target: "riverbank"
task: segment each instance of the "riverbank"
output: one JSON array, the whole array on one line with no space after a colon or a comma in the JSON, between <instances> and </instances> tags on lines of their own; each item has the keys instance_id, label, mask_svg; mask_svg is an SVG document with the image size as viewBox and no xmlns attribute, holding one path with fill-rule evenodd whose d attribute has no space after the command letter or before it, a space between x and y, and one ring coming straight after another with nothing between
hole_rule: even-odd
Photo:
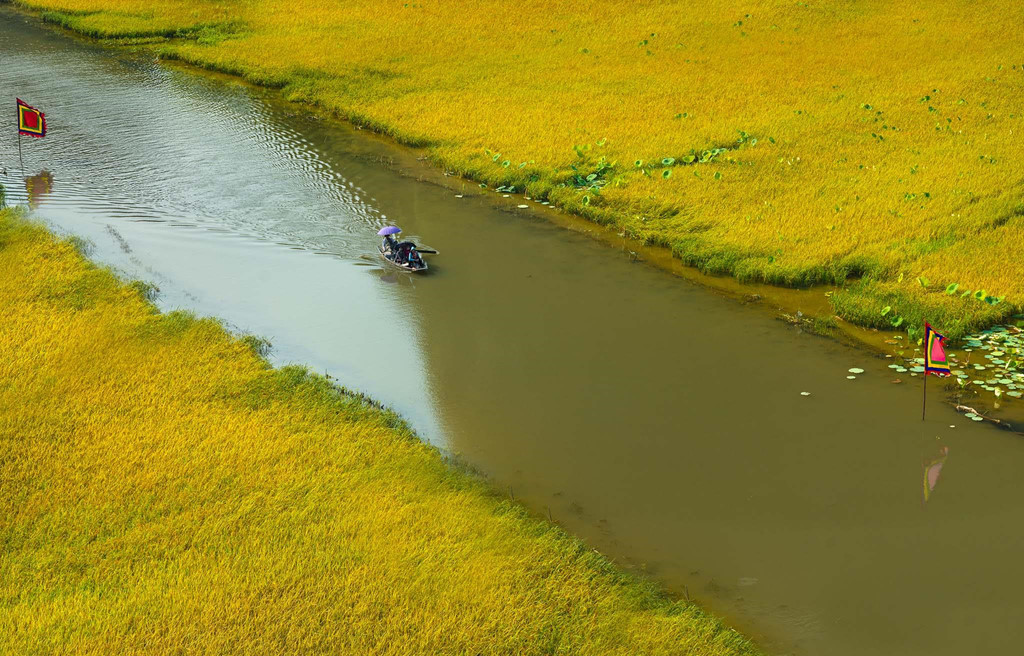
<instances>
[{"instance_id":1,"label":"riverbank","mask_svg":"<svg viewBox=\"0 0 1024 656\"><path fill-rule=\"evenodd\" d=\"M214 320L155 312L144 285L126 284L81 258L70 241L59 241L12 210L0 212L0 260L6 273L0 285L0 340L5 384L0 390L4 427L2 555L4 608L0 621L9 648L18 653L205 650L274 653L341 651L360 653L649 653L754 654L746 641L692 604L668 600L649 584L628 576L558 528L528 516L520 506L492 494L481 481L451 469L432 448L418 441L394 414L376 408L298 367L271 369L259 355L259 341L233 338Z\"/></svg>"},{"instance_id":2,"label":"riverbank","mask_svg":"<svg viewBox=\"0 0 1024 656\"><path fill-rule=\"evenodd\" d=\"M1024 239L1020 141L1012 135L1024 125L1024 109L1015 90L1024 76L1024 62L1016 61L1011 29L1024 15L997 3L889 7L883 4L827 10L804 4L770 3L753 9L737 4L708 17L700 8L611 6L599 15L581 15L536 1L510 16L498 5L482 1L466 12L451 3L331 7L186 1L36 0L17 4L42 12L44 19L93 37L152 42L162 56L233 73L423 149L436 164L455 174L552 203L670 252L701 271L781 285L837 284L844 287L830 299L838 316L867 327L916 327L927 318L955 338L1018 312L1024 293L1023 259L1013 256Z\"/></svg>"}]
</instances>

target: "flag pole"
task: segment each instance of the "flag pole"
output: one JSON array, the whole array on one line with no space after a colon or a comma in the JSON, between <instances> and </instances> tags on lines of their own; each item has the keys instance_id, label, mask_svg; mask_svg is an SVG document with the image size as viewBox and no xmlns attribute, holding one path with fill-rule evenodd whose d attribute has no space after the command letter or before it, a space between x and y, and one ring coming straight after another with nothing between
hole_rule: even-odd
<instances>
[{"instance_id":1,"label":"flag pole","mask_svg":"<svg viewBox=\"0 0 1024 656\"><path fill-rule=\"evenodd\" d=\"M925 421L927 391L928 361L929 352L928 354L929 345L928 343L929 331L929 327L927 321L925 321L926 330L924 347L925 363L922 410L922 421Z\"/></svg>"},{"instance_id":2,"label":"flag pole","mask_svg":"<svg viewBox=\"0 0 1024 656\"><path fill-rule=\"evenodd\" d=\"M21 116L20 101L19 99L16 109L16 124L18 127L18 137L19 159L21 167L21 174L24 178L24 167L22 151L21 136Z\"/></svg>"}]
</instances>

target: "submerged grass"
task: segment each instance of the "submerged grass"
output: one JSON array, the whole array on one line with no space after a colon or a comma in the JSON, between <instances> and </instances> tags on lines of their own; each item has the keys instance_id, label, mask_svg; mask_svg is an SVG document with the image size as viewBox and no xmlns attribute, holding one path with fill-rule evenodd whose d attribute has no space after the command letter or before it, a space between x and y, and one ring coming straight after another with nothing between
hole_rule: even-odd
<instances>
[{"instance_id":1,"label":"submerged grass","mask_svg":"<svg viewBox=\"0 0 1024 656\"><path fill-rule=\"evenodd\" d=\"M233 338L215 321L180 312L159 314L148 300L149 287L124 283L84 260L70 241L60 241L10 209L0 212L0 493L0 651L21 654L65 653L652 654L722 655L754 653L747 641L693 605L664 598L652 585L630 577L556 527L529 516L520 507L491 493L481 480L447 467L437 452L414 438L399 420L299 367L271 368L262 358L265 342Z\"/></svg>"},{"instance_id":2,"label":"submerged grass","mask_svg":"<svg viewBox=\"0 0 1024 656\"><path fill-rule=\"evenodd\" d=\"M599 12L544 0L524 0L513 10L497 0L432 0L428 2L136 0L17 0L74 30L104 36L169 35L163 54L283 89L288 95L427 149L435 162L459 174L540 197L652 244L664 245L689 264L710 272L784 285L843 284L852 277L871 280L835 307L846 318L861 320L861 301L880 308L889 293L906 299L908 317L936 305L916 277L991 293L1019 307L1024 303L1024 93L1024 56L1017 33L1024 20L1024 3L963 0L835 3L729 0L714 4L604 2ZM967 326L987 322L990 311L981 305L945 308Z\"/></svg>"}]
</instances>

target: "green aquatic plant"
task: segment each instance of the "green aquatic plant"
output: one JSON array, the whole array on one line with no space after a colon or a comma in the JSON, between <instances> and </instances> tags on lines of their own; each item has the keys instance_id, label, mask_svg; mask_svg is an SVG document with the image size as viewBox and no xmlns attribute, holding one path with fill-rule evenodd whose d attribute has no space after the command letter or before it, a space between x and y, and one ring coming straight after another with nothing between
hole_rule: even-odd
<instances>
[{"instance_id":1,"label":"green aquatic plant","mask_svg":"<svg viewBox=\"0 0 1024 656\"><path fill-rule=\"evenodd\" d=\"M752 147L757 145L758 139L752 136L747 132L743 130L737 130L738 134L740 135L736 142L736 149L745 146Z\"/></svg>"},{"instance_id":2,"label":"green aquatic plant","mask_svg":"<svg viewBox=\"0 0 1024 656\"><path fill-rule=\"evenodd\" d=\"M602 188L610 182L609 176L614 170L617 165L617 161L609 161L603 154L595 161L588 155L589 145L574 147L579 160L570 165L572 173L564 184L571 186L579 190L588 190L598 194ZM599 146L603 145L605 140L597 142Z\"/></svg>"}]
</instances>

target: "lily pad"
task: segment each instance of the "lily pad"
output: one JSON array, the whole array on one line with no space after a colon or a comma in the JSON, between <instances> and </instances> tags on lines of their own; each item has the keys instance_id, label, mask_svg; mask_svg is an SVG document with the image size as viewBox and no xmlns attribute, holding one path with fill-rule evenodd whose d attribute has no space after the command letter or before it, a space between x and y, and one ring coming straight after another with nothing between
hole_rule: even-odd
<instances>
[{"instance_id":1,"label":"lily pad","mask_svg":"<svg viewBox=\"0 0 1024 656\"><path fill-rule=\"evenodd\" d=\"M850 368L848 371L851 373L856 374L860 374L864 373L864 369L853 367L855 368Z\"/></svg>"},{"instance_id":2,"label":"lily pad","mask_svg":"<svg viewBox=\"0 0 1024 656\"><path fill-rule=\"evenodd\" d=\"M856 379L856 376L852 375L850 375L846 377L847 379L852 380Z\"/></svg>"},{"instance_id":3,"label":"lily pad","mask_svg":"<svg viewBox=\"0 0 1024 656\"><path fill-rule=\"evenodd\" d=\"M970 418L974 421L983 421L983 418L979 416L975 415L974 416Z\"/></svg>"},{"instance_id":4,"label":"lily pad","mask_svg":"<svg viewBox=\"0 0 1024 656\"><path fill-rule=\"evenodd\" d=\"M810 396L810 393L808 392L800 392L800 395L803 396Z\"/></svg>"}]
</instances>

